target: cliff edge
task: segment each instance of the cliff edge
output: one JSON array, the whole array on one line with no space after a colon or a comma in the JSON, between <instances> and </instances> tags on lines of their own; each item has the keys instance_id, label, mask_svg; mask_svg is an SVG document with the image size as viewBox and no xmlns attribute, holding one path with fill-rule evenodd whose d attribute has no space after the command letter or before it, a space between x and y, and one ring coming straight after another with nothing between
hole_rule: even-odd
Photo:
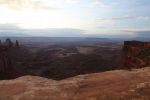
<instances>
[{"instance_id":1,"label":"cliff edge","mask_svg":"<svg viewBox=\"0 0 150 100\"><path fill-rule=\"evenodd\" d=\"M150 98L150 71L150 67L146 67L146 68L139 69L135 69L131 71L123 70L118 70L106 72L92 74L82 75L71 78L65 79L66 80L57 81L39 77L31 76L25 76L12 80L6 80L0 81L0 100L149 100Z\"/></svg>"},{"instance_id":2,"label":"cliff edge","mask_svg":"<svg viewBox=\"0 0 150 100\"><path fill-rule=\"evenodd\" d=\"M123 48L124 56L123 54L124 62L124 67L127 68L140 68L150 66L150 42L146 42L134 41L125 41L124 44Z\"/></svg>"}]
</instances>

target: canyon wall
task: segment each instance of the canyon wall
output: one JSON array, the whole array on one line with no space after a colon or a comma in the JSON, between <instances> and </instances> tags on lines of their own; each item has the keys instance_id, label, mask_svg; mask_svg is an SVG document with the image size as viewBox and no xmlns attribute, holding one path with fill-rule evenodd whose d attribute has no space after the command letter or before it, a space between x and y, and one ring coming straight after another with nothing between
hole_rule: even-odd
<instances>
[{"instance_id":1,"label":"canyon wall","mask_svg":"<svg viewBox=\"0 0 150 100\"><path fill-rule=\"evenodd\" d=\"M146 42L134 41L125 41L124 43L123 50L124 66L126 68L139 68L146 67L150 65L150 42Z\"/></svg>"}]
</instances>

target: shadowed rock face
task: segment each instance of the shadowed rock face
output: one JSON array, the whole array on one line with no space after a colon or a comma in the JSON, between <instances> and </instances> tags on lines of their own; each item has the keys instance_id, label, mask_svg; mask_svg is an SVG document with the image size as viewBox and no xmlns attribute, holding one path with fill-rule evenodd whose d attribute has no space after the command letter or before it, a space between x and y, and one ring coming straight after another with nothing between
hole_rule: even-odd
<instances>
[{"instance_id":1,"label":"shadowed rock face","mask_svg":"<svg viewBox=\"0 0 150 100\"><path fill-rule=\"evenodd\" d=\"M8 48L5 46L0 46L0 73L4 73L9 69L11 69L12 63L8 55Z\"/></svg>"},{"instance_id":2,"label":"shadowed rock face","mask_svg":"<svg viewBox=\"0 0 150 100\"><path fill-rule=\"evenodd\" d=\"M13 45L12 41L10 40L12 39L7 38L5 42L5 45L9 47L12 47Z\"/></svg>"},{"instance_id":3,"label":"shadowed rock face","mask_svg":"<svg viewBox=\"0 0 150 100\"><path fill-rule=\"evenodd\" d=\"M15 68L12 63L11 57L9 55L9 50L10 48L6 46L2 46L1 44L0 49L0 79L9 79L18 77L23 75L23 73L22 73Z\"/></svg>"},{"instance_id":4,"label":"shadowed rock face","mask_svg":"<svg viewBox=\"0 0 150 100\"><path fill-rule=\"evenodd\" d=\"M125 40L123 49L124 55L124 59L125 57L124 62L124 66L127 68L138 68L145 67L150 65L150 42L146 42L134 41L126 41Z\"/></svg>"}]
</instances>

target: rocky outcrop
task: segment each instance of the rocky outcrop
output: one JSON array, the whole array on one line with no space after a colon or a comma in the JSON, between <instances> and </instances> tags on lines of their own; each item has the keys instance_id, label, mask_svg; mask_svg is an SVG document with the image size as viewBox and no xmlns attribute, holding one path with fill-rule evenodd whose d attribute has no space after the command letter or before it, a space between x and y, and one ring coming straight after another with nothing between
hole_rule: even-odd
<instances>
[{"instance_id":1,"label":"rocky outcrop","mask_svg":"<svg viewBox=\"0 0 150 100\"><path fill-rule=\"evenodd\" d=\"M149 100L150 96L150 67L130 71L124 70L119 70L92 74L82 75L71 78L59 81L52 80L44 78L32 76L25 76L18 78L14 80L2 81L0 81L0 100Z\"/></svg>"},{"instance_id":2,"label":"rocky outcrop","mask_svg":"<svg viewBox=\"0 0 150 100\"><path fill-rule=\"evenodd\" d=\"M19 48L20 46L18 40L16 40L16 45L15 43L16 48Z\"/></svg>"},{"instance_id":3,"label":"rocky outcrop","mask_svg":"<svg viewBox=\"0 0 150 100\"><path fill-rule=\"evenodd\" d=\"M123 49L124 55L124 64L125 68L140 68L145 67L150 65L150 42L146 42L134 41L126 41L125 40Z\"/></svg>"},{"instance_id":4,"label":"rocky outcrop","mask_svg":"<svg viewBox=\"0 0 150 100\"><path fill-rule=\"evenodd\" d=\"M0 45L2 45L1 39L0 41Z\"/></svg>"},{"instance_id":5,"label":"rocky outcrop","mask_svg":"<svg viewBox=\"0 0 150 100\"><path fill-rule=\"evenodd\" d=\"M12 47L13 45L13 41L12 43L11 39L7 38L4 44L8 47Z\"/></svg>"},{"instance_id":6,"label":"rocky outcrop","mask_svg":"<svg viewBox=\"0 0 150 100\"><path fill-rule=\"evenodd\" d=\"M11 46L12 43L9 44L10 41L8 40L6 41L9 41L7 45L2 44L1 46L0 44L0 79L10 79L22 76L23 75L24 75L22 72L15 68L12 62L11 56L10 52L11 53L12 46L11 48L12 44Z\"/></svg>"},{"instance_id":7,"label":"rocky outcrop","mask_svg":"<svg viewBox=\"0 0 150 100\"><path fill-rule=\"evenodd\" d=\"M12 64L12 63L9 56L8 55L8 48L5 46L0 46L0 67L1 65L0 69L0 73L5 73L5 71L11 68Z\"/></svg>"}]
</instances>

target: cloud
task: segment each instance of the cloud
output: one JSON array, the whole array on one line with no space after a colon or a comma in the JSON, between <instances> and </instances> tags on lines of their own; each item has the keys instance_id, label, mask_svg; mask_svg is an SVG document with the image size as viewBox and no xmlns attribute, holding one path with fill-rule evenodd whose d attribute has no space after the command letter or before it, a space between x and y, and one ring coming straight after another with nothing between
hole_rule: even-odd
<instances>
[{"instance_id":1,"label":"cloud","mask_svg":"<svg viewBox=\"0 0 150 100\"><path fill-rule=\"evenodd\" d=\"M19 29L19 27L15 26L17 25L11 24L0 24L0 31L13 30Z\"/></svg>"},{"instance_id":2,"label":"cloud","mask_svg":"<svg viewBox=\"0 0 150 100\"><path fill-rule=\"evenodd\" d=\"M17 36L22 37L40 36L44 37L42 36L49 37L106 37L111 38L113 37L122 38L120 37L125 38L130 38L139 37L144 38L142 37L150 38L150 29L131 29L127 28L123 30L113 30L106 32L110 34L85 34L84 33L85 31L84 30L68 28L56 28L40 29L22 29L16 25L14 24L0 24L0 36L9 37L19 37ZM115 32L115 34L111 34L111 33Z\"/></svg>"},{"instance_id":3,"label":"cloud","mask_svg":"<svg viewBox=\"0 0 150 100\"><path fill-rule=\"evenodd\" d=\"M97 19L96 22L103 24L112 24L112 25L117 23L117 21L112 19Z\"/></svg>"},{"instance_id":4,"label":"cloud","mask_svg":"<svg viewBox=\"0 0 150 100\"><path fill-rule=\"evenodd\" d=\"M101 23L104 23L115 24L119 21L124 20L129 20L133 19L138 20L150 20L150 16L124 16L122 17L108 18L100 18L95 21L97 21Z\"/></svg>"},{"instance_id":5,"label":"cloud","mask_svg":"<svg viewBox=\"0 0 150 100\"><path fill-rule=\"evenodd\" d=\"M106 8L104 9L109 8L112 6L108 4L106 4L102 1L104 0L91 0L90 6L89 7L93 8L95 7Z\"/></svg>"},{"instance_id":6,"label":"cloud","mask_svg":"<svg viewBox=\"0 0 150 100\"><path fill-rule=\"evenodd\" d=\"M0 36L43 36L58 37L78 37L83 36L81 35L85 32L84 31L79 29L65 28L61 28L63 29L59 28L55 28L41 29L22 29L16 25L14 24L0 24Z\"/></svg>"},{"instance_id":7,"label":"cloud","mask_svg":"<svg viewBox=\"0 0 150 100\"><path fill-rule=\"evenodd\" d=\"M35 0L37 1L33 0L0 0L0 5L3 6L7 7L11 9L16 9L17 10L24 9L28 8L29 10L29 8L35 10L47 10L51 9L52 10L57 8L49 6L43 2L39 1Z\"/></svg>"},{"instance_id":8,"label":"cloud","mask_svg":"<svg viewBox=\"0 0 150 100\"><path fill-rule=\"evenodd\" d=\"M145 37L150 38L150 30L146 30L148 31L138 31L137 33L137 37Z\"/></svg>"},{"instance_id":9,"label":"cloud","mask_svg":"<svg viewBox=\"0 0 150 100\"><path fill-rule=\"evenodd\" d=\"M126 34L130 36L137 37L149 37L150 39L150 28L146 29L126 29L122 30L121 29L122 33Z\"/></svg>"},{"instance_id":10,"label":"cloud","mask_svg":"<svg viewBox=\"0 0 150 100\"><path fill-rule=\"evenodd\" d=\"M79 3L83 0L65 0L65 2L75 4Z\"/></svg>"}]
</instances>

